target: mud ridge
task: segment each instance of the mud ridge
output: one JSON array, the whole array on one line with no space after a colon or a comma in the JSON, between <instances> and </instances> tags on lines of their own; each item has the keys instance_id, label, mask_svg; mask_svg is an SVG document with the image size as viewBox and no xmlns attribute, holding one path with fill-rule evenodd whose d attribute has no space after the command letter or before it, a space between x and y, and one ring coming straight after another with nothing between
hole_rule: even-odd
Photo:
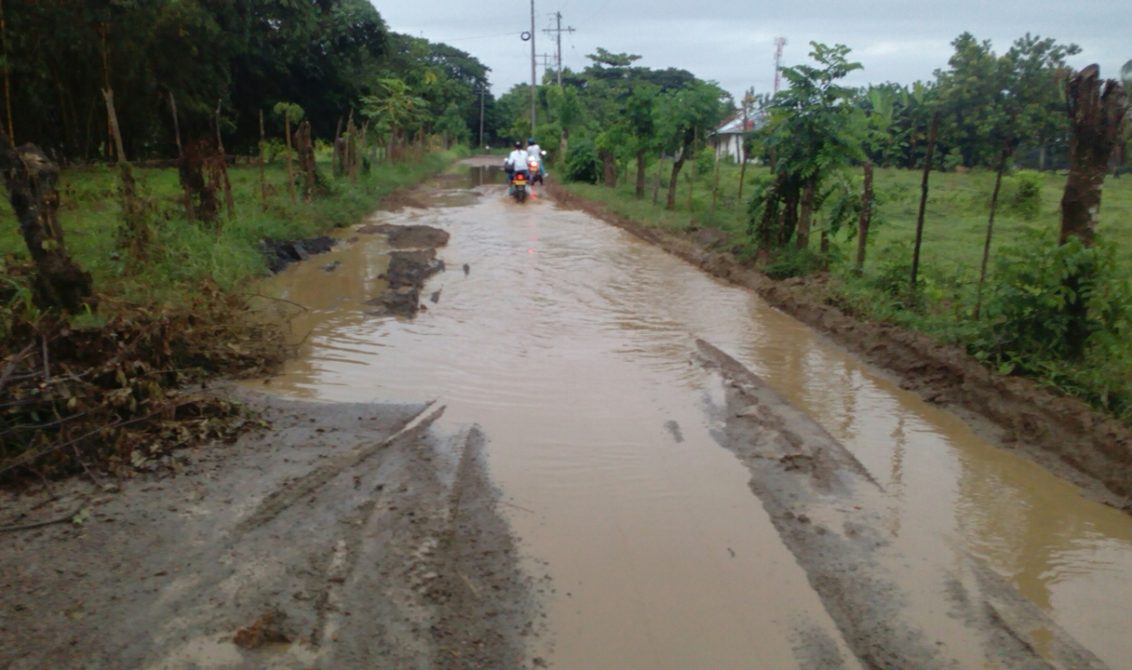
<instances>
[{"instance_id":1,"label":"mud ridge","mask_svg":"<svg viewBox=\"0 0 1132 670\"><path fill-rule=\"evenodd\" d=\"M758 496L785 544L790 548L855 654L869 668L967 668L973 659L985 666L1080 668L1104 668L1104 664L973 556L957 551L956 560L942 562L924 570L920 585L948 595L948 627L960 642L949 645L939 633L937 619L918 619L895 573L907 559L896 550L883 530L887 495L845 447L729 355L703 340L697 342L700 363L719 372L727 400L714 410L722 427L716 431L715 439L738 456L751 472L750 488Z\"/></svg>"},{"instance_id":2,"label":"mud ridge","mask_svg":"<svg viewBox=\"0 0 1132 670\"><path fill-rule=\"evenodd\" d=\"M662 230L613 213L602 205L580 198L552 181L546 188L560 205L580 209L659 247L719 278L756 291L765 301L820 331L863 358L868 363L899 378L901 386L963 417L981 437L1001 446L1014 449L1063 478L1075 483L1090 497L1132 514L1132 429L1117 420L1098 413L1080 401L1057 394L1031 380L1001 375L985 367L958 347L940 344L927 336L883 323L862 321L825 302L810 285L822 280L774 281L726 252L709 250L695 236Z\"/></svg>"},{"instance_id":3,"label":"mud ridge","mask_svg":"<svg viewBox=\"0 0 1132 670\"><path fill-rule=\"evenodd\" d=\"M449 236L445 230L423 225L401 226L386 224L370 224L358 230L362 233L386 235L395 250L390 253L389 267L380 278L385 280L385 286L379 295L367 302L367 313L373 316L392 316L411 317L422 309L420 295L426 280L433 275L446 269L443 260L436 258L436 248L447 244Z\"/></svg>"}]
</instances>

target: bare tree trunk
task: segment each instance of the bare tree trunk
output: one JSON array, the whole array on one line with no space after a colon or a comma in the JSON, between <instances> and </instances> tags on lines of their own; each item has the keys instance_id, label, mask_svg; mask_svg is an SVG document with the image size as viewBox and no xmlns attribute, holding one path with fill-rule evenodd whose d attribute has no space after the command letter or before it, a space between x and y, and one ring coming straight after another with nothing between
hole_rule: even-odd
<instances>
[{"instance_id":1,"label":"bare tree trunk","mask_svg":"<svg viewBox=\"0 0 1132 670\"><path fill-rule=\"evenodd\" d=\"M317 177L314 152L311 135L311 126L309 120L304 120L297 132L297 146L300 168L304 176L304 200L309 202L314 197L317 186Z\"/></svg>"},{"instance_id":2,"label":"bare tree trunk","mask_svg":"<svg viewBox=\"0 0 1132 670\"><path fill-rule=\"evenodd\" d=\"M219 161L218 162L225 198L225 203L229 220L233 219L235 215L234 200L232 189L227 169L226 154L222 139L221 128L221 108L222 102L219 98L215 112L215 123L216 143Z\"/></svg>"},{"instance_id":3,"label":"bare tree trunk","mask_svg":"<svg viewBox=\"0 0 1132 670\"><path fill-rule=\"evenodd\" d=\"M662 179L663 153L658 155L657 166L655 174L654 186L652 198L652 204L654 205L658 204L659 191Z\"/></svg>"},{"instance_id":4,"label":"bare tree trunk","mask_svg":"<svg viewBox=\"0 0 1132 670\"><path fill-rule=\"evenodd\" d=\"M639 200L644 197L646 177L645 149L642 149L637 152L636 159L636 172L635 195Z\"/></svg>"},{"instance_id":5,"label":"bare tree trunk","mask_svg":"<svg viewBox=\"0 0 1132 670\"><path fill-rule=\"evenodd\" d=\"M348 133L346 148L347 170L351 180L356 182L358 175L358 163L357 154L358 150L357 135L357 127L354 122L353 117L353 110L350 110L347 126L347 135Z\"/></svg>"},{"instance_id":6,"label":"bare tree trunk","mask_svg":"<svg viewBox=\"0 0 1132 670\"><path fill-rule=\"evenodd\" d=\"M346 165L344 139L342 135L343 118L339 116L336 125L333 144L334 148L333 155L333 173L335 177L341 177L345 172L345 163Z\"/></svg>"},{"instance_id":7,"label":"bare tree trunk","mask_svg":"<svg viewBox=\"0 0 1132 670\"><path fill-rule=\"evenodd\" d=\"M603 182L606 187L612 188L616 186L617 180L617 174L614 154L608 150L601 150L599 154L603 167Z\"/></svg>"},{"instance_id":8,"label":"bare tree trunk","mask_svg":"<svg viewBox=\"0 0 1132 670\"><path fill-rule=\"evenodd\" d=\"M1093 243L1100 208L1102 187L1112 153L1120 139L1128 103L1123 88L1112 79L1102 83L1097 65L1090 65L1072 78L1068 88L1071 125L1069 172L1061 204L1061 223L1059 243L1063 244L1071 237L1079 238L1087 247Z\"/></svg>"},{"instance_id":9,"label":"bare tree trunk","mask_svg":"<svg viewBox=\"0 0 1132 670\"><path fill-rule=\"evenodd\" d=\"M560 133L559 152L557 159L560 165L564 167L566 163L568 147L568 138L569 134L568 129L562 128Z\"/></svg>"},{"instance_id":10,"label":"bare tree trunk","mask_svg":"<svg viewBox=\"0 0 1132 670\"><path fill-rule=\"evenodd\" d=\"M686 207L689 212L693 211L693 194L695 179L698 175L698 161L696 158L696 153L698 146L698 130L693 130L693 140L690 152L692 155L693 165L688 174L688 186Z\"/></svg>"},{"instance_id":11,"label":"bare tree trunk","mask_svg":"<svg viewBox=\"0 0 1132 670\"><path fill-rule=\"evenodd\" d=\"M290 129L289 115L285 112L284 114L285 128L285 135L287 150L288 189L293 206L297 204L294 180L294 175L292 153L292 135Z\"/></svg>"},{"instance_id":12,"label":"bare tree trunk","mask_svg":"<svg viewBox=\"0 0 1132 670\"><path fill-rule=\"evenodd\" d=\"M3 85L5 100L7 127L7 132L11 142L15 142L14 126L13 119L11 99L10 76L10 66L8 60L8 47L6 25L2 0L0 0L0 43L2 43L2 51L0 51L0 58L3 62Z\"/></svg>"},{"instance_id":13,"label":"bare tree trunk","mask_svg":"<svg viewBox=\"0 0 1132 670\"><path fill-rule=\"evenodd\" d=\"M973 313L973 319L978 320L981 315L982 300L992 240L994 222L996 214L1002 179L1010 153L1009 147L1004 147L1000 159L996 174L995 184L993 189L980 269L980 274L977 289L976 303Z\"/></svg>"},{"instance_id":14,"label":"bare tree trunk","mask_svg":"<svg viewBox=\"0 0 1132 670\"><path fill-rule=\"evenodd\" d=\"M1071 130L1068 176L1061 204L1061 220L1059 244L1065 244L1073 237L1087 247L1093 245L1101 201L1102 188L1111 156L1122 136L1128 108L1128 101L1122 86L1113 80L1101 81L1098 66L1094 64L1085 68L1071 78L1067 91ZM1093 268L1082 268L1079 272L1066 278L1064 283L1070 295L1065 307L1071 320L1065 336L1068 355L1076 359L1082 355L1089 335L1087 302L1080 289L1090 281Z\"/></svg>"},{"instance_id":15,"label":"bare tree trunk","mask_svg":"<svg viewBox=\"0 0 1132 670\"><path fill-rule=\"evenodd\" d=\"M713 214L716 209L720 183L720 160L717 152L714 167L712 190L712 201L710 210Z\"/></svg>"},{"instance_id":16,"label":"bare tree trunk","mask_svg":"<svg viewBox=\"0 0 1132 670\"><path fill-rule=\"evenodd\" d=\"M56 185L60 169L37 148L29 143L15 150L4 133L0 130L0 169L3 173L10 200L23 237L36 268L36 274L33 287L35 301L41 308L58 307L72 313L81 312L85 306L94 309L98 303L93 297L91 276L80 268L67 254L64 242L63 230L58 221L59 196Z\"/></svg>"},{"instance_id":17,"label":"bare tree trunk","mask_svg":"<svg viewBox=\"0 0 1132 670\"><path fill-rule=\"evenodd\" d=\"M176 144L178 152L177 159L179 180L182 187L182 205L185 211L186 220L192 222L194 218L192 202L192 191L186 177L186 172L183 167L186 158L180 134L178 114L174 94L170 89L169 94L169 100Z\"/></svg>"},{"instance_id":18,"label":"bare tree trunk","mask_svg":"<svg viewBox=\"0 0 1132 670\"><path fill-rule=\"evenodd\" d=\"M685 146L680 152L678 156L674 160L668 187L666 203L665 209L669 210L674 210L675 206L676 191L678 183L678 176L686 158L687 151Z\"/></svg>"},{"instance_id":19,"label":"bare tree trunk","mask_svg":"<svg viewBox=\"0 0 1132 670\"><path fill-rule=\"evenodd\" d=\"M738 201L742 204L742 197L745 184L745 174L747 166L747 162L748 158L746 148L746 142L742 140L740 149L741 163L738 192Z\"/></svg>"},{"instance_id":20,"label":"bare tree trunk","mask_svg":"<svg viewBox=\"0 0 1132 670\"><path fill-rule=\"evenodd\" d=\"M263 110L259 109L259 128L260 134L258 163L259 161L260 183L261 207L265 210L267 206L267 193L265 175L265 152L266 146L264 117Z\"/></svg>"},{"instance_id":21,"label":"bare tree trunk","mask_svg":"<svg viewBox=\"0 0 1132 670\"><path fill-rule=\"evenodd\" d=\"M136 193L136 183L132 174L132 168L126 157L116 114L113 90L103 88L102 92L105 102L118 164L121 190L121 204L124 222L121 232L122 241L133 257L140 258L144 255L150 240L149 230L145 223L142 205Z\"/></svg>"},{"instance_id":22,"label":"bare tree trunk","mask_svg":"<svg viewBox=\"0 0 1132 670\"><path fill-rule=\"evenodd\" d=\"M867 242L873 206L873 166L871 162L866 162L864 166L864 180L861 211L859 215L857 249L855 272L858 274L862 273L866 257Z\"/></svg>"},{"instance_id":23,"label":"bare tree trunk","mask_svg":"<svg viewBox=\"0 0 1132 670\"><path fill-rule=\"evenodd\" d=\"M776 225L780 218L780 207L785 181L783 175L777 175L774 183L763 195L765 202L756 233L758 240L758 248L756 260L760 264L764 264L770 259L770 251L774 243L774 234Z\"/></svg>"},{"instance_id":24,"label":"bare tree trunk","mask_svg":"<svg viewBox=\"0 0 1132 670\"><path fill-rule=\"evenodd\" d=\"M816 192L816 177L811 176L804 182L800 207L800 215L795 239L796 247L801 250L808 248L810 231L812 223Z\"/></svg>"},{"instance_id":25,"label":"bare tree trunk","mask_svg":"<svg viewBox=\"0 0 1132 670\"><path fill-rule=\"evenodd\" d=\"M928 144L921 184L921 195L918 212L911 275L911 289L914 295L917 285L920 254L922 244L924 220L929 187L929 178L932 167L940 114L937 110L933 115L928 136Z\"/></svg>"}]
</instances>

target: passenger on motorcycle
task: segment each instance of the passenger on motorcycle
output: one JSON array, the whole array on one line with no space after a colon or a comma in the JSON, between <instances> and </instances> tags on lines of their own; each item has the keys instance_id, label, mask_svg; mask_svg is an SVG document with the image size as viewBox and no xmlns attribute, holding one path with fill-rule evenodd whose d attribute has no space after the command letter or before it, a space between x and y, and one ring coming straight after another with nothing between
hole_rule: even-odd
<instances>
[{"instance_id":1,"label":"passenger on motorcycle","mask_svg":"<svg viewBox=\"0 0 1132 670\"><path fill-rule=\"evenodd\" d=\"M513 150L504 162L504 168L507 174L508 183L510 184L513 180L516 172L520 172L525 174L528 181L530 177L527 165L528 152L523 151L521 142L515 141L513 144Z\"/></svg>"},{"instance_id":2,"label":"passenger on motorcycle","mask_svg":"<svg viewBox=\"0 0 1132 670\"><path fill-rule=\"evenodd\" d=\"M534 161L538 166L538 177L545 177L545 169L543 165L543 159L544 153L533 137L528 139L527 156L528 154L528 162Z\"/></svg>"}]
</instances>

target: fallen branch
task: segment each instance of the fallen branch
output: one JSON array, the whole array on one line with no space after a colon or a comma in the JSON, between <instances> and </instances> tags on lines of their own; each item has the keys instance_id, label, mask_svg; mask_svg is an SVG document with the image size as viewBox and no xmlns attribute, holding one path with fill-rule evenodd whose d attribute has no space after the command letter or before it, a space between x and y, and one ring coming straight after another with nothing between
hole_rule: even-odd
<instances>
[{"instance_id":1,"label":"fallen branch","mask_svg":"<svg viewBox=\"0 0 1132 670\"><path fill-rule=\"evenodd\" d=\"M15 532L34 529L65 522L73 520L82 510L86 505L86 500L80 505L73 510L62 516L44 521L20 525L0 526L0 533Z\"/></svg>"}]
</instances>

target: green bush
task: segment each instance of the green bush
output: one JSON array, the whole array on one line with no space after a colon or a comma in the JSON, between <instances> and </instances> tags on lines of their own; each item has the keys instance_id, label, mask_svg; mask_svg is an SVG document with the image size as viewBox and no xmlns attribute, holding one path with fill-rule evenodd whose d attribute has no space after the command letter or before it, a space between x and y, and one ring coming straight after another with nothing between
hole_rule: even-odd
<instances>
[{"instance_id":1,"label":"green bush","mask_svg":"<svg viewBox=\"0 0 1132 670\"><path fill-rule=\"evenodd\" d=\"M1030 238L1019 245L1002 249L986 306L985 318L970 346L975 356L994 364L1003 372L1023 372L1119 414L1128 412L1132 401L1132 347L1127 336L1132 330L1132 294L1127 279L1118 272L1113 246L1102 243L1088 249L1074 238L1062 246L1049 239ZM1084 324L1085 348L1079 355L1070 349L1068 334L1077 318L1071 307L1078 297L1084 300L1087 310ZM1080 278L1075 292L1065 281L1073 275Z\"/></svg>"},{"instance_id":2,"label":"green bush","mask_svg":"<svg viewBox=\"0 0 1132 670\"><path fill-rule=\"evenodd\" d=\"M1040 213L1044 180L1040 172L1030 170L1022 170L1006 178L1006 202L1009 209L1026 220L1034 220Z\"/></svg>"},{"instance_id":3,"label":"green bush","mask_svg":"<svg viewBox=\"0 0 1132 670\"><path fill-rule=\"evenodd\" d=\"M601 164L598 157L596 147L593 142L587 139L583 139L573 143L569 147L565 170L566 180L596 184L601 173Z\"/></svg>"}]
</instances>

